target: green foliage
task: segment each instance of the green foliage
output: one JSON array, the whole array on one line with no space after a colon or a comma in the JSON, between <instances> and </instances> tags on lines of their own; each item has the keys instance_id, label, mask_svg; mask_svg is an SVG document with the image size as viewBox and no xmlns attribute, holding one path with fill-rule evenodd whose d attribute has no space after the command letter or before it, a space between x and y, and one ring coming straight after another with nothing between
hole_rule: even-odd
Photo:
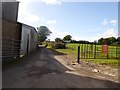
<instances>
[{"instance_id":1,"label":"green foliage","mask_svg":"<svg viewBox=\"0 0 120 90\"><path fill-rule=\"evenodd\" d=\"M55 43L48 43L48 47L47 48L51 49L55 49L54 44Z\"/></svg>"},{"instance_id":2,"label":"green foliage","mask_svg":"<svg viewBox=\"0 0 120 90\"><path fill-rule=\"evenodd\" d=\"M90 44L91 42L83 40L75 41L77 40L71 40L70 44L71 43L77 43L86 44Z\"/></svg>"},{"instance_id":3,"label":"green foliage","mask_svg":"<svg viewBox=\"0 0 120 90\"><path fill-rule=\"evenodd\" d=\"M114 37L110 37L108 38L101 38L98 40L98 44L101 44L99 45L104 44L105 44L105 43L109 45L114 44L118 43L117 42L117 39Z\"/></svg>"},{"instance_id":4,"label":"green foliage","mask_svg":"<svg viewBox=\"0 0 120 90\"><path fill-rule=\"evenodd\" d=\"M63 38L63 42L64 41L70 42L72 38L72 36L71 35L67 35Z\"/></svg>"},{"instance_id":5,"label":"green foliage","mask_svg":"<svg viewBox=\"0 0 120 90\"><path fill-rule=\"evenodd\" d=\"M49 42L47 48L52 49L65 49L66 48L66 44L65 44L61 42Z\"/></svg>"},{"instance_id":6,"label":"green foliage","mask_svg":"<svg viewBox=\"0 0 120 90\"><path fill-rule=\"evenodd\" d=\"M60 38L56 38L55 41L56 42L62 42L64 41Z\"/></svg>"},{"instance_id":7,"label":"green foliage","mask_svg":"<svg viewBox=\"0 0 120 90\"><path fill-rule=\"evenodd\" d=\"M116 41L119 45L120 43L120 37L118 37Z\"/></svg>"},{"instance_id":8,"label":"green foliage","mask_svg":"<svg viewBox=\"0 0 120 90\"><path fill-rule=\"evenodd\" d=\"M39 36L38 34L38 37L40 42L42 42L46 40L48 36L52 33L46 26L41 26L37 28Z\"/></svg>"},{"instance_id":9,"label":"green foliage","mask_svg":"<svg viewBox=\"0 0 120 90\"><path fill-rule=\"evenodd\" d=\"M98 44L103 44L103 40L105 39L101 38L98 40Z\"/></svg>"},{"instance_id":10,"label":"green foliage","mask_svg":"<svg viewBox=\"0 0 120 90\"><path fill-rule=\"evenodd\" d=\"M65 49L66 47L64 43L55 43L54 48L57 49Z\"/></svg>"}]
</instances>

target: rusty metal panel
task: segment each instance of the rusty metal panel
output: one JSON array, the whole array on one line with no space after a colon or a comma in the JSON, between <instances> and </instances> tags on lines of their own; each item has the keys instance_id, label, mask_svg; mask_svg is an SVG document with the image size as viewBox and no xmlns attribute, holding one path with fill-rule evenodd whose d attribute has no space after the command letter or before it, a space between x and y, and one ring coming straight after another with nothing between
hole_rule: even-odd
<instances>
[{"instance_id":1,"label":"rusty metal panel","mask_svg":"<svg viewBox=\"0 0 120 90\"><path fill-rule=\"evenodd\" d=\"M2 2L2 19L5 20L13 22L17 22L18 14L18 10L19 2Z\"/></svg>"},{"instance_id":2,"label":"rusty metal panel","mask_svg":"<svg viewBox=\"0 0 120 90\"><path fill-rule=\"evenodd\" d=\"M20 24L11 22L4 20L2 20L2 60L5 60L10 59L10 58L19 56L20 52L20 45L21 41L20 43L21 35L21 28Z\"/></svg>"}]
</instances>

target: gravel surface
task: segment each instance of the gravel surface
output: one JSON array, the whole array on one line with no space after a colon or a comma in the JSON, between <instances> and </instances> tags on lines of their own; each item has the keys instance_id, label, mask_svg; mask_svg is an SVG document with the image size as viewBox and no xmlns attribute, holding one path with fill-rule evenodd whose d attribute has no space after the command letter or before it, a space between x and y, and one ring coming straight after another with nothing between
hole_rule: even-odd
<instances>
[{"instance_id":1,"label":"gravel surface","mask_svg":"<svg viewBox=\"0 0 120 90\"><path fill-rule=\"evenodd\" d=\"M102 65L95 63L89 62L85 62L85 60L80 60L80 64L76 63L77 61L75 63L75 59L74 61L72 57L71 59L69 55L61 55L63 56L57 55L59 56L55 56L57 60L61 60L60 61L65 63L70 66L71 66L75 69L79 71L82 69L83 69L88 72L92 72L91 71L95 73L98 77L102 77L115 82L119 83L118 78L119 74L118 73L119 71L118 70L120 69L116 68L110 67L106 65ZM100 75L102 76L99 76Z\"/></svg>"},{"instance_id":2,"label":"gravel surface","mask_svg":"<svg viewBox=\"0 0 120 90\"><path fill-rule=\"evenodd\" d=\"M114 81L112 81L102 77L99 75L99 77L97 77L98 74L95 74L95 73L88 70L88 71L81 68L79 68L79 70L70 65L66 62L60 57L62 55L54 55L54 53L46 48L40 47L36 52L31 54L25 58L25 60L21 63L8 68L4 70L2 75L3 79L2 84L3 88L118 88L119 84Z\"/></svg>"}]
</instances>

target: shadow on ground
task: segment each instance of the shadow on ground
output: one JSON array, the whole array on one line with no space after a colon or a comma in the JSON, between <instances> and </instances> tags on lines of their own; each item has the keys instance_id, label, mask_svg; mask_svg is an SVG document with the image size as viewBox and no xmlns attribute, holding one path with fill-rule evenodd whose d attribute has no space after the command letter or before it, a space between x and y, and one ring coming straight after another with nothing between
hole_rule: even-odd
<instances>
[{"instance_id":1,"label":"shadow on ground","mask_svg":"<svg viewBox=\"0 0 120 90\"><path fill-rule=\"evenodd\" d=\"M6 70L3 70L3 76L2 74L3 83L2 85L4 89L3 90L6 88L67 88L65 89L70 88L119 88L120 84L110 81L106 80L102 80L89 77L81 76L70 73L73 71L67 68L55 59L53 58L54 54L57 55L54 53L50 50L47 49L43 47L40 47L37 51L28 55L24 58L23 59L21 63L14 64L14 66L12 63L12 66L7 68ZM62 55L61 54L57 54L58 55Z\"/></svg>"}]
</instances>

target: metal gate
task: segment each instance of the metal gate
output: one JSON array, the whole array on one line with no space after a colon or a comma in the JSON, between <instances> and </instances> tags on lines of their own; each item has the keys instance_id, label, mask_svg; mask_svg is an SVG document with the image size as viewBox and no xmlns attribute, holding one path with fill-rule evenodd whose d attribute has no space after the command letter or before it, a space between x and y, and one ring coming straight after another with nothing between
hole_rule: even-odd
<instances>
[{"instance_id":1,"label":"metal gate","mask_svg":"<svg viewBox=\"0 0 120 90\"><path fill-rule=\"evenodd\" d=\"M98 45L94 43L90 43L92 44L80 44L80 53L79 51L80 55L80 59L107 59L105 58L110 59L120 59L120 45L118 45L112 46L108 45L108 53L103 53L102 49L102 45Z\"/></svg>"},{"instance_id":2,"label":"metal gate","mask_svg":"<svg viewBox=\"0 0 120 90\"><path fill-rule=\"evenodd\" d=\"M4 60L12 58L16 58L20 56L20 45L21 41L20 40L10 39L2 38L2 60Z\"/></svg>"}]
</instances>

